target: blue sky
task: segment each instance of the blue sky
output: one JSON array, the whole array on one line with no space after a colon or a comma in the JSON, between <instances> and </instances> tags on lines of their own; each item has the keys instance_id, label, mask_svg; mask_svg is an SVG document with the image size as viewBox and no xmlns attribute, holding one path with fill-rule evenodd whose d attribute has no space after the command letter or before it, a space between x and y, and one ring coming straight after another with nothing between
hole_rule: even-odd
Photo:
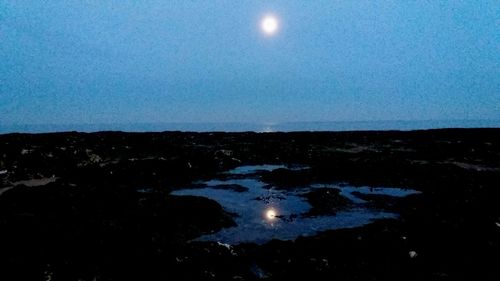
<instances>
[{"instance_id":1,"label":"blue sky","mask_svg":"<svg viewBox=\"0 0 500 281\"><path fill-rule=\"evenodd\" d=\"M0 125L25 124L179 122L258 122L459 119L500 119L500 6L496 1L206 1L11 1L0 0ZM273 13L279 19L280 29L274 36L264 36L259 27L259 20L268 13Z\"/></svg>"}]
</instances>

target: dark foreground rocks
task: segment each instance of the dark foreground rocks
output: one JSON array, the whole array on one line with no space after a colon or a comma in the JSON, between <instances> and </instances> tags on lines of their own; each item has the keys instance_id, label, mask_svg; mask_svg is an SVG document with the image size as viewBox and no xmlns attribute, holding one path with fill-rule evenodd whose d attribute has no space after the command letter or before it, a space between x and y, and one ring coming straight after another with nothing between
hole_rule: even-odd
<instances>
[{"instance_id":1,"label":"dark foreground rocks","mask_svg":"<svg viewBox=\"0 0 500 281\"><path fill-rule=\"evenodd\" d=\"M334 214L338 211L343 209L353 203L351 200L345 197L340 194L340 190L336 189L328 188L317 188L310 191L303 195L307 200L312 207L307 215L313 216L316 215L328 215Z\"/></svg>"},{"instance_id":2,"label":"dark foreground rocks","mask_svg":"<svg viewBox=\"0 0 500 281\"><path fill-rule=\"evenodd\" d=\"M0 280L328 280L500 280L498 257L500 247L500 129L457 129L404 132L272 133L126 133L116 132L0 135ZM238 164L302 164L310 169L282 170L261 174L263 180L277 188L298 189L312 183L344 182L355 185L407 187L423 192L392 201L382 196L364 196L365 200L377 207L398 211L402 216L397 220L378 221L364 227L323 232L313 237L301 237L294 241L271 241L263 245L245 244L232 246L215 242L195 242L193 238L235 225L231 216L218 203L201 197L169 196L170 191L214 176ZM350 204L337 194L328 194L321 190L306 197L322 213ZM238 189L235 185L220 188Z\"/></svg>"},{"instance_id":3,"label":"dark foreground rocks","mask_svg":"<svg viewBox=\"0 0 500 281\"><path fill-rule=\"evenodd\" d=\"M192 238L219 230L223 227L235 226L231 216L223 210L217 202L202 197L165 195L161 193L141 193L123 188L107 186L78 186L62 183L54 183L41 187L18 186L0 197L0 212L2 251L0 260L5 267L0 274L8 274L10 280L43 280L42 275L48 270L58 280L76 280L86 276L91 280L98 271L102 278L108 274L110 278L129 277L132 272L137 278L143 274L134 270L143 267L145 261L167 254L162 252L168 249L173 249Z\"/></svg>"}]
</instances>

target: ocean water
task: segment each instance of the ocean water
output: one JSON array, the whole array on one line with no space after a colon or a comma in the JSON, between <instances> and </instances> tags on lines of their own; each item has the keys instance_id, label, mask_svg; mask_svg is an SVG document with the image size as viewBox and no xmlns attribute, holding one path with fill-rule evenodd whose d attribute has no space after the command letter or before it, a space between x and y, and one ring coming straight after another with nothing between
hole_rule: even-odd
<instances>
[{"instance_id":1,"label":"ocean water","mask_svg":"<svg viewBox=\"0 0 500 281\"><path fill-rule=\"evenodd\" d=\"M353 131L376 130L414 130L448 128L500 128L500 119L498 120L430 120L408 121L345 121L323 122L302 122L264 123L123 123L101 124L38 124L16 125L0 124L0 133L12 133L16 132L29 133L61 132L68 131L92 132L103 131L155 132L170 131L175 131L208 132L214 131L231 132L243 132L247 131L260 132L283 132L306 131Z\"/></svg>"}]
</instances>

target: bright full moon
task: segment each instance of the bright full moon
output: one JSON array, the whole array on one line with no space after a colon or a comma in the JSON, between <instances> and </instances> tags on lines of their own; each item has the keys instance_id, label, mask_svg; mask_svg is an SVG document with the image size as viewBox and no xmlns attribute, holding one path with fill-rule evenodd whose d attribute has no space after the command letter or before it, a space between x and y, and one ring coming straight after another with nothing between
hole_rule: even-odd
<instances>
[{"instance_id":1,"label":"bright full moon","mask_svg":"<svg viewBox=\"0 0 500 281\"><path fill-rule=\"evenodd\" d=\"M277 214L275 210L273 209L268 209L266 212L266 217L268 220L272 220L276 218Z\"/></svg>"},{"instance_id":2,"label":"bright full moon","mask_svg":"<svg viewBox=\"0 0 500 281\"><path fill-rule=\"evenodd\" d=\"M262 21L261 22L261 28L264 33L268 35L272 35L277 31L278 27L278 21L275 16L269 15L265 17L264 17Z\"/></svg>"}]
</instances>

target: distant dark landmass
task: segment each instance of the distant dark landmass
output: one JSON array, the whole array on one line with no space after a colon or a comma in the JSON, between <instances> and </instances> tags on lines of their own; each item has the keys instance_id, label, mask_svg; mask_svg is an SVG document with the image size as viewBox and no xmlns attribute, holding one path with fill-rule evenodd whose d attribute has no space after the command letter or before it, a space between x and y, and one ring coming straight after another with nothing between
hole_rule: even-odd
<instances>
[{"instance_id":1,"label":"distant dark landmass","mask_svg":"<svg viewBox=\"0 0 500 281\"><path fill-rule=\"evenodd\" d=\"M0 280L500 280L497 257L500 250L500 128L410 130L416 127L383 127L402 131L375 131L362 125L356 128L349 132L281 132L267 133L245 132L126 132L108 131L92 133L72 132L33 134L10 133L0 136ZM269 130L241 127L242 131L303 131L282 124ZM491 122L479 127L497 127L499 123ZM322 131L310 124L305 128ZM19 131L39 131L25 127ZM55 130L49 126L39 130Z\"/></svg>"},{"instance_id":2,"label":"distant dark landmass","mask_svg":"<svg viewBox=\"0 0 500 281\"><path fill-rule=\"evenodd\" d=\"M401 130L405 131L412 130L438 129L451 128L500 128L500 120L491 119L477 120L400 120L378 121L336 121L314 122L249 123L239 122L219 122L205 123L201 122L185 123L112 123L80 124L43 124L3 125L0 122L0 133L11 133L15 132L24 133L39 133L72 131L87 132L110 131L145 132L179 131L188 132L212 132L216 131L223 132L286 132L309 131L352 131Z\"/></svg>"}]
</instances>

